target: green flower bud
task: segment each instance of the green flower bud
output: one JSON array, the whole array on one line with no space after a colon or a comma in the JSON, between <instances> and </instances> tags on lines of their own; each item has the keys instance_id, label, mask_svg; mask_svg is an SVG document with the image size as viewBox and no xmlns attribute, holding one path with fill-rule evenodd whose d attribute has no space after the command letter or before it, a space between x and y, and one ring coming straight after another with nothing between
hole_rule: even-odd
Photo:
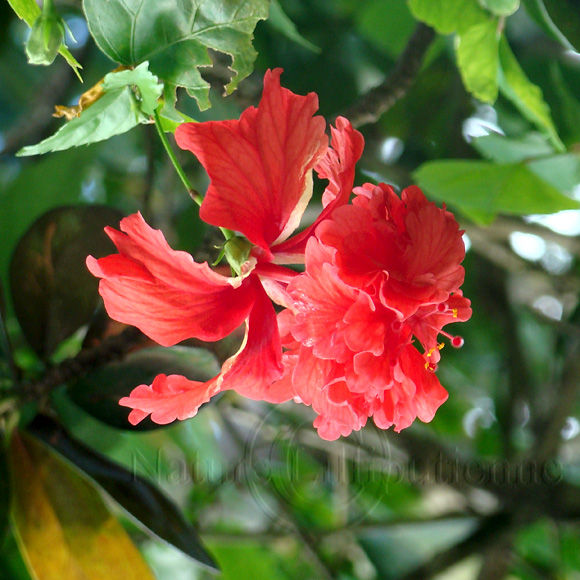
<instances>
[{"instance_id":1,"label":"green flower bud","mask_svg":"<svg viewBox=\"0 0 580 580\"><path fill-rule=\"evenodd\" d=\"M224 252L227 260L233 270L237 275L241 275L241 266L248 260L251 251L252 245L246 238L239 236L234 236L226 241L224 248Z\"/></svg>"},{"instance_id":2,"label":"green flower bud","mask_svg":"<svg viewBox=\"0 0 580 580\"><path fill-rule=\"evenodd\" d=\"M25 47L29 63L39 65L50 65L56 57L60 48L64 41L65 31L64 22L54 9L52 3L45 0L42 13L39 16L32 27L30 35Z\"/></svg>"}]
</instances>

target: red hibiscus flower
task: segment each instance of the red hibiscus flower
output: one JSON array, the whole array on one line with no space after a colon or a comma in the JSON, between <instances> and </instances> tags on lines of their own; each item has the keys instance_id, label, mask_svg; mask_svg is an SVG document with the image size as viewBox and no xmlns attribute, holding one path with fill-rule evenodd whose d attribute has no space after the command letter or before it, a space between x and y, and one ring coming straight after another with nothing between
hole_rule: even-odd
<instances>
[{"instance_id":1,"label":"red hibiscus flower","mask_svg":"<svg viewBox=\"0 0 580 580\"><path fill-rule=\"evenodd\" d=\"M177 144L195 153L212 180L199 213L208 223L238 232L244 235L228 241L245 258L231 264L238 276L228 277L212 270L206 263L197 265L189 254L172 250L161 233L149 227L138 213L121 220L121 231L106 228L119 253L97 260L90 256L87 260L88 270L101 279L99 289L109 315L118 321L135 326L161 345L170 346L188 338L214 341L223 338L245 322L245 337L240 350L223 364L220 374L204 384L176 375L158 375L151 385L139 385L119 403L133 409L128 418L134 425L150 414L153 421L161 424L194 416L200 406L220 390L233 389L248 397L274 402L287 400L295 395L280 378L283 372L282 352L273 301L282 306L290 304L286 286L297 273L279 264L303 262L306 243L320 222L348 200L352 190L355 165L362 153L363 139L345 119L338 118L329 148L323 117L313 116L318 106L317 95L298 96L280 86L280 70L266 72L262 99L258 107L247 109L238 120L182 124L176 131ZM298 225L312 193L312 169L329 181L323 200L324 209L314 224L302 233L289 238Z\"/></svg>"},{"instance_id":2,"label":"red hibiscus flower","mask_svg":"<svg viewBox=\"0 0 580 580\"><path fill-rule=\"evenodd\" d=\"M471 314L470 303L459 291L464 275L461 264L465 251L460 231L453 215L429 202L417 187L406 188L399 198L388 185L367 185L357 189L353 203L336 208L328 219L321 222L306 249L306 271L290 281L287 290L292 299L291 307L278 316L283 335L285 374L277 387L293 391L296 397L319 413L314 423L323 439L334 439L361 428L370 415L381 429L394 425L397 431L408 426L417 418L428 422L448 396L434 373L443 343L438 342L439 335L446 336L454 347L462 346L462 338L449 335L443 328L448 323L467 320ZM414 338L422 345L421 353L413 343Z\"/></svg>"}]
</instances>

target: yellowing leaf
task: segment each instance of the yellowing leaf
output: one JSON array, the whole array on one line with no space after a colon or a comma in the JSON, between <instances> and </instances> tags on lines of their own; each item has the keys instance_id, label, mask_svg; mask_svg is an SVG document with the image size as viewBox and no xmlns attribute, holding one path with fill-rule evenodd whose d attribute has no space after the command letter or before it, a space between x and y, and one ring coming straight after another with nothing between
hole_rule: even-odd
<instances>
[{"instance_id":1,"label":"yellowing leaf","mask_svg":"<svg viewBox=\"0 0 580 580\"><path fill-rule=\"evenodd\" d=\"M31 576L36 580L154 580L153 576L120 524L109 512L99 494L91 484L39 442L26 434L15 432L11 441L9 455L13 481L12 516L17 540Z\"/></svg>"}]
</instances>

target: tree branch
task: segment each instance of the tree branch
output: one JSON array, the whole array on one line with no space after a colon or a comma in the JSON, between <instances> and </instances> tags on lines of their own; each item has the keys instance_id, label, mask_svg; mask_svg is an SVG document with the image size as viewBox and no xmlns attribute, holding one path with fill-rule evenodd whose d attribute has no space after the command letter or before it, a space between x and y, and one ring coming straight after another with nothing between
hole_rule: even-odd
<instances>
[{"instance_id":1,"label":"tree branch","mask_svg":"<svg viewBox=\"0 0 580 580\"><path fill-rule=\"evenodd\" d=\"M74 378L80 377L97 367L121 358L137 345L148 339L135 327L130 327L119 334L106 339L96 347L80 351L77 356L64 360L58 365L47 370L40 380L23 383L16 388L18 397L23 401L39 401L58 386Z\"/></svg>"},{"instance_id":2,"label":"tree branch","mask_svg":"<svg viewBox=\"0 0 580 580\"><path fill-rule=\"evenodd\" d=\"M425 55L435 36L434 30L423 23L419 23L410 38L394 69L384 82L372 89L344 112L344 116L349 119L351 123L355 127L375 122L402 97L406 94L418 73Z\"/></svg>"}]
</instances>

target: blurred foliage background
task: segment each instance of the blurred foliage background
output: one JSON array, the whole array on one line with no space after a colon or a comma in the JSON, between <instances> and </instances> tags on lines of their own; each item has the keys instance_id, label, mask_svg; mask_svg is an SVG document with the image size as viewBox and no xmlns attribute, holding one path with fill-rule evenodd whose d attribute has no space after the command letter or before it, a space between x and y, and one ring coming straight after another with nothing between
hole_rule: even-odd
<instances>
[{"instance_id":1,"label":"blurred foliage background","mask_svg":"<svg viewBox=\"0 0 580 580\"><path fill-rule=\"evenodd\" d=\"M210 106L183 69L170 67L162 35L146 37L142 54L111 59L111 35L122 47L127 24L112 8L124 3L56 1L55 8L64 21L70 56L82 65L83 84L61 55L49 66L28 65L24 46L39 11L34 2L0 2L0 575L8 579L116 578L201 579L219 577L232 580L305 578L376 579L580 579L580 428L578 394L580 379L580 53L580 4L575 0L296 0L203 2L211 22L224 7L248 12L251 25L235 39L229 31L209 45L213 66L200 69L210 87ZM298 93L318 92L321 112L329 120L343 113L365 134L366 146L355 183L382 180L399 188L417 182L429 196L453 209L466 232L465 293L473 302L473 318L460 329L466 346L445 355L437 373L451 395L430 425L416 424L401 433L383 432L371 426L336 442L321 441L313 430L310 409L290 403L274 407L226 393L213 400L192 420L162 428L149 423L132 429L116 400L160 372L177 372L193 378L210 378L234 346L230 340L209 347L192 342L169 349L158 348L134 330L109 321L99 303L96 281L85 271L84 256L111 253L102 228L139 209L177 247L204 259L215 259L214 234L201 222L161 144L145 102L149 90L153 104L160 94L148 71L105 93L116 103L84 115L100 115L103 141L39 155L15 155L54 134L65 122L52 116L55 105L74 106L84 92L121 64L132 67L146 60L166 89L162 117L168 132L183 116L169 109L176 86L178 111L197 120L236 118L245 107L258 101L265 68L283 67L283 85ZM140 91L139 112L124 133L113 136L113 113L122 111L136 85ZM191 155L177 153L197 189L204 192L208 179ZM249 74L228 97L223 92L232 76L230 52ZM140 17L164 22L184 8L154 8ZM84 142L95 140L93 127Z\"/></svg>"}]
</instances>

